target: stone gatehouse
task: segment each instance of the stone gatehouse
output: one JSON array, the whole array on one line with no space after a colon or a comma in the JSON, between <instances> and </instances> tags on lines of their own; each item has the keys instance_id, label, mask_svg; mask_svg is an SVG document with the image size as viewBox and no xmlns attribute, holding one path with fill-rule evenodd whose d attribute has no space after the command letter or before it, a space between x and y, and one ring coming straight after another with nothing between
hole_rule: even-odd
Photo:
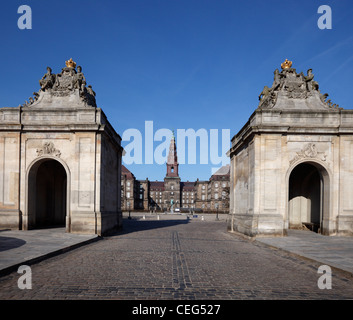
<instances>
[{"instance_id":1,"label":"stone gatehouse","mask_svg":"<svg viewBox=\"0 0 353 320\"><path fill-rule=\"evenodd\" d=\"M41 88L21 106L0 108L0 227L26 230L36 228L56 226L65 226L67 232L80 233L102 234L121 225L122 221L120 202L121 159L122 155L121 138L110 124L102 110L96 106L95 93L87 83L81 67L70 59L60 73L53 74L51 68L47 67L47 72L39 82Z\"/></svg>"},{"instance_id":2,"label":"stone gatehouse","mask_svg":"<svg viewBox=\"0 0 353 320\"><path fill-rule=\"evenodd\" d=\"M228 153L231 159L230 178L230 206L229 229L249 236L270 235L284 235L287 228L305 228L327 235L353 235L353 110L346 110L328 100L328 94L322 94L311 70L307 70L307 75L295 71L290 61L286 60L281 66L282 70L275 69L272 88L265 86L259 97L259 105L242 129L232 138L232 146Z\"/></svg>"}]
</instances>

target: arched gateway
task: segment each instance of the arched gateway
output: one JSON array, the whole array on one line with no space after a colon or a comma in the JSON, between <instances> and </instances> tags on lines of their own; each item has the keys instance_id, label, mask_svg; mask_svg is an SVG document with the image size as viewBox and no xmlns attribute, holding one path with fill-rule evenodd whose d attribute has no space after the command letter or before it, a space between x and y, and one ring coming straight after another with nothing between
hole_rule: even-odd
<instances>
[{"instance_id":1,"label":"arched gateway","mask_svg":"<svg viewBox=\"0 0 353 320\"><path fill-rule=\"evenodd\" d=\"M288 214L289 228L300 229L304 228L316 232L321 233L323 224L324 217L328 219L329 217L330 181L328 173L324 167L317 163L313 162L304 162L299 164L291 171L288 183Z\"/></svg>"},{"instance_id":2,"label":"arched gateway","mask_svg":"<svg viewBox=\"0 0 353 320\"><path fill-rule=\"evenodd\" d=\"M69 208L67 200L69 196L67 193L69 180L68 175L63 165L57 160L49 158L45 158L35 162L30 168L28 173L27 186L28 190L27 195L28 219L28 228L45 228L59 226L65 226L68 232L70 229L70 221L68 218Z\"/></svg>"},{"instance_id":3,"label":"arched gateway","mask_svg":"<svg viewBox=\"0 0 353 320\"><path fill-rule=\"evenodd\" d=\"M353 110L346 110L328 100L328 95L320 91L311 69L308 70L306 75L302 72L298 73L287 59L281 66L282 70L275 69L273 83L270 88L266 86L259 96L259 105L242 129L232 139L232 146L228 153L231 159L230 172L230 206L229 229L252 237L257 236L270 235L282 236L286 234L286 230L292 228L306 228L327 235L353 235L353 130Z\"/></svg>"},{"instance_id":4,"label":"arched gateway","mask_svg":"<svg viewBox=\"0 0 353 320\"><path fill-rule=\"evenodd\" d=\"M39 82L41 89L23 105L13 108L0 108L0 228L27 229L57 226L65 226L67 232L92 234L103 234L121 226L122 220L120 205L121 189L121 159L122 155L121 138L110 124L102 110L96 106L95 93L90 85L86 85L86 80L81 69L71 58L59 74L53 74L51 68L47 67L47 72Z\"/></svg>"}]
</instances>

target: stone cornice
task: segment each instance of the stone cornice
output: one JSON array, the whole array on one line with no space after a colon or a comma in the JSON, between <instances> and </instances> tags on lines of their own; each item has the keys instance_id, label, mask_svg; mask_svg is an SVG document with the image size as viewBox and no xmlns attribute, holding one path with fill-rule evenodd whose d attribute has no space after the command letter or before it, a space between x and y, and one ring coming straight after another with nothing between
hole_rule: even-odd
<instances>
[{"instance_id":1,"label":"stone cornice","mask_svg":"<svg viewBox=\"0 0 353 320\"><path fill-rule=\"evenodd\" d=\"M247 122L232 139L232 146L228 153L229 156L244 145L248 143L256 134L300 134L323 135L340 135L353 133L353 110L344 110L342 109L332 110L266 110L256 109Z\"/></svg>"},{"instance_id":2,"label":"stone cornice","mask_svg":"<svg viewBox=\"0 0 353 320\"><path fill-rule=\"evenodd\" d=\"M88 132L88 131L101 132L107 135L114 144L120 148L121 140L120 136L111 125L103 111L99 108L47 108L47 109L31 107L16 107L14 108L0 108L0 131L25 132L50 132L54 131L61 132L77 132L81 131Z\"/></svg>"}]
</instances>

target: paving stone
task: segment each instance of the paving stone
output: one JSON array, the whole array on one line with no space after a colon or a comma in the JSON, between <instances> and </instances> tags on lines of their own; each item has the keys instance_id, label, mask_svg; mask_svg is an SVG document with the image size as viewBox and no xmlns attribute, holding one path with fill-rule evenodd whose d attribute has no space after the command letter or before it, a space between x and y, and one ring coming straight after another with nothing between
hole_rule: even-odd
<instances>
[{"instance_id":1,"label":"paving stone","mask_svg":"<svg viewBox=\"0 0 353 320\"><path fill-rule=\"evenodd\" d=\"M334 269L331 290L322 290L318 288L318 280L320 276L317 272L320 262L306 260L256 241L250 241L226 232L226 221L166 220L152 221L131 219L124 221L124 230L118 233L32 265L32 290L20 290L16 284L20 275L16 272L0 277L0 299L107 299L188 300L199 299L203 300L266 299L353 299L353 277Z\"/></svg>"}]
</instances>

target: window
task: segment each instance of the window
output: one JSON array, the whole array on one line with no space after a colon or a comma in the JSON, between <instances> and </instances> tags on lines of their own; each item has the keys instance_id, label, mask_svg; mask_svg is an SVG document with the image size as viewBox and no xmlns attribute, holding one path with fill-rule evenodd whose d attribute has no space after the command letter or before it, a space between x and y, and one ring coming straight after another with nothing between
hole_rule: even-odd
<instances>
[{"instance_id":1,"label":"window","mask_svg":"<svg viewBox=\"0 0 353 320\"><path fill-rule=\"evenodd\" d=\"M215 183L215 188L218 188L218 183Z\"/></svg>"},{"instance_id":2,"label":"window","mask_svg":"<svg viewBox=\"0 0 353 320\"><path fill-rule=\"evenodd\" d=\"M218 199L218 193L215 193L214 196L215 199Z\"/></svg>"},{"instance_id":3,"label":"window","mask_svg":"<svg viewBox=\"0 0 353 320\"><path fill-rule=\"evenodd\" d=\"M203 194L202 196L202 200L205 200L205 195Z\"/></svg>"},{"instance_id":4,"label":"window","mask_svg":"<svg viewBox=\"0 0 353 320\"><path fill-rule=\"evenodd\" d=\"M140 194L140 199L143 199L143 194Z\"/></svg>"},{"instance_id":5,"label":"window","mask_svg":"<svg viewBox=\"0 0 353 320\"><path fill-rule=\"evenodd\" d=\"M126 197L129 198L130 198L130 192L126 192Z\"/></svg>"},{"instance_id":6,"label":"window","mask_svg":"<svg viewBox=\"0 0 353 320\"><path fill-rule=\"evenodd\" d=\"M226 183L224 181L222 185L223 188L226 187Z\"/></svg>"},{"instance_id":7,"label":"window","mask_svg":"<svg viewBox=\"0 0 353 320\"><path fill-rule=\"evenodd\" d=\"M202 189L204 190L205 189L205 185L202 185Z\"/></svg>"},{"instance_id":8,"label":"window","mask_svg":"<svg viewBox=\"0 0 353 320\"><path fill-rule=\"evenodd\" d=\"M130 181L127 181L127 186L130 186Z\"/></svg>"},{"instance_id":9,"label":"window","mask_svg":"<svg viewBox=\"0 0 353 320\"><path fill-rule=\"evenodd\" d=\"M174 188L174 185L171 185L171 190L175 189Z\"/></svg>"}]
</instances>

